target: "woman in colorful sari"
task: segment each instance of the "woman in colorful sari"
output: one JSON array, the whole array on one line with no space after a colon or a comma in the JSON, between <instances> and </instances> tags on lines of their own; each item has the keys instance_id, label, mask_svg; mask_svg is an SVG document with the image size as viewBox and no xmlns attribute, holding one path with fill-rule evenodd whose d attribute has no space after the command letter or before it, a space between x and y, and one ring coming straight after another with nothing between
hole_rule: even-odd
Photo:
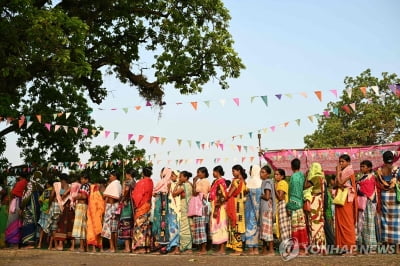
<instances>
[{"instance_id":1,"label":"woman in colorful sari","mask_svg":"<svg viewBox=\"0 0 400 266\"><path fill-rule=\"evenodd\" d=\"M43 192L41 196L39 197L40 209L41 212L39 221L38 222L40 229L39 242L37 247L40 249L42 244L43 239L45 232L44 234L43 228L46 228L48 219L49 217L50 201L50 197L53 189L53 182L48 181L46 184L46 188Z\"/></svg>"},{"instance_id":2,"label":"woman in colorful sari","mask_svg":"<svg viewBox=\"0 0 400 266\"><path fill-rule=\"evenodd\" d=\"M310 191L310 199L311 211L307 220L310 239L310 243L313 253L326 253L326 240L324 230L324 225L325 221L324 216L324 206L325 186L326 182L324 173L320 164L316 162L312 163L308 172L307 179L305 186L306 189L307 187Z\"/></svg>"},{"instance_id":3,"label":"woman in colorful sari","mask_svg":"<svg viewBox=\"0 0 400 266\"><path fill-rule=\"evenodd\" d=\"M180 253L188 254L192 254L192 239L191 230L192 218L187 216L188 210L188 202L192 195L192 184L188 181L190 177L192 177L191 173L187 171L182 171L179 175L179 182L173 191L173 195L175 199L180 201L179 226L179 240L180 238L179 249Z\"/></svg>"},{"instance_id":4,"label":"woman in colorful sari","mask_svg":"<svg viewBox=\"0 0 400 266\"><path fill-rule=\"evenodd\" d=\"M245 179L247 178L247 174L241 165L234 165L232 168L233 179L228 192L227 213L229 221L228 226L228 235L229 233L228 241L226 246L231 249L236 251L230 255L241 255L243 250L243 245L242 240L246 231L245 220L245 198L246 186Z\"/></svg>"},{"instance_id":5,"label":"woman in colorful sari","mask_svg":"<svg viewBox=\"0 0 400 266\"><path fill-rule=\"evenodd\" d=\"M131 197L132 192L136 183L134 178L137 176L137 171L133 169L129 169L125 175L125 179L122 190L122 195L120 203L122 206L118 228L118 238L124 240L125 244L125 248L123 252L130 253L132 244L131 242L132 238L133 218L133 209Z\"/></svg>"},{"instance_id":6,"label":"woman in colorful sari","mask_svg":"<svg viewBox=\"0 0 400 266\"><path fill-rule=\"evenodd\" d=\"M225 244L228 240L228 223L226 209L227 193L227 189L225 179L223 178L224 174L223 168L219 165L213 169L213 175L215 179L211 186L209 199L211 202L210 230L211 237L213 245L218 245L218 249L217 254L225 254Z\"/></svg>"},{"instance_id":7,"label":"woman in colorful sari","mask_svg":"<svg viewBox=\"0 0 400 266\"><path fill-rule=\"evenodd\" d=\"M103 215L105 210L105 203L102 195L99 190L99 184L91 184L90 187L90 191L88 204L87 219L87 245L93 247L93 252L96 252L96 247L102 251L102 240L101 236Z\"/></svg>"},{"instance_id":8,"label":"woman in colorful sari","mask_svg":"<svg viewBox=\"0 0 400 266\"><path fill-rule=\"evenodd\" d=\"M22 197L28 183L25 172L19 175L19 179L14 186L11 192L11 200L9 208L9 212L8 216L7 227L5 234L6 243L10 245L14 245L18 246L20 242L21 238L20 227L21 229L22 224L19 213L20 213L20 208Z\"/></svg>"},{"instance_id":9,"label":"woman in colorful sari","mask_svg":"<svg viewBox=\"0 0 400 266\"><path fill-rule=\"evenodd\" d=\"M152 234L154 238L154 251L158 250L164 255L167 251L167 246L169 243L169 236L167 216L168 216L168 196L169 188L171 181L172 170L169 168L163 168L161 175L161 180L157 182L157 183L153 190L153 195L155 198L154 214L152 226Z\"/></svg>"},{"instance_id":10,"label":"woman in colorful sari","mask_svg":"<svg viewBox=\"0 0 400 266\"><path fill-rule=\"evenodd\" d=\"M267 255L271 256L275 255L273 245L273 226L274 216L276 208L276 204L274 184L270 177L272 172L269 166L266 165L261 168L260 177L262 181L261 190L260 217L260 238L263 242L263 255ZM267 252L267 245L269 250Z\"/></svg>"},{"instance_id":11,"label":"woman in colorful sari","mask_svg":"<svg viewBox=\"0 0 400 266\"><path fill-rule=\"evenodd\" d=\"M38 222L40 215L40 209L39 198L43 190L43 188L40 182L42 175L41 171L36 171L28 183L23 195L22 200L21 207L23 220L23 224L21 229L22 245L26 248L34 248L36 243L36 235L38 231Z\"/></svg>"},{"instance_id":12,"label":"woman in colorful sari","mask_svg":"<svg viewBox=\"0 0 400 266\"><path fill-rule=\"evenodd\" d=\"M360 163L360 169L363 176L357 181L358 207L358 245L363 246L367 248L366 252L370 252L370 249L376 250L377 241L376 238L375 222L376 210L376 180L375 176L372 171L372 162L368 160L365 160Z\"/></svg>"},{"instance_id":13,"label":"woman in colorful sari","mask_svg":"<svg viewBox=\"0 0 400 266\"><path fill-rule=\"evenodd\" d=\"M291 238L291 224L290 217L287 212L286 205L288 203L289 187L287 181L285 180L286 172L282 169L277 169L274 174L275 182L275 190L277 202L276 225L276 233L277 237L281 242L286 241Z\"/></svg>"},{"instance_id":14,"label":"woman in colorful sari","mask_svg":"<svg viewBox=\"0 0 400 266\"><path fill-rule=\"evenodd\" d=\"M379 200L377 209L381 214L381 242L387 245L396 245L396 252L399 253L400 235L399 225L400 221L400 205L396 199L396 184L400 184L400 168L393 166L394 158L394 154L390 151L385 151L383 154L383 159L384 165L378 169L377 174L378 194L380 194L380 203Z\"/></svg>"},{"instance_id":15,"label":"woman in colorful sari","mask_svg":"<svg viewBox=\"0 0 400 266\"><path fill-rule=\"evenodd\" d=\"M179 180L178 181L179 172L175 171L172 171L171 176L171 182L169 187L168 200L168 213L167 218L169 237L169 243L167 247L167 251L173 254L180 254L179 247L179 230L180 210L180 198L173 195L173 193L178 186Z\"/></svg>"},{"instance_id":16,"label":"woman in colorful sari","mask_svg":"<svg viewBox=\"0 0 400 266\"><path fill-rule=\"evenodd\" d=\"M250 167L250 177L247 181L246 179L247 193L245 205L245 216L246 226L245 239L244 239L249 251L248 252L249 255L258 255L259 235L259 224L260 216L259 218L260 211L261 191L261 187L262 181L260 178L260 173L261 169L259 165L254 165Z\"/></svg>"},{"instance_id":17,"label":"woman in colorful sari","mask_svg":"<svg viewBox=\"0 0 400 266\"><path fill-rule=\"evenodd\" d=\"M143 175L142 179L137 182L134 189L132 193L132 198L134 205L134 222L133 235L132 250L137 254L142 254L150 252L151 236L150 216L151 214L151 206L153 187L153 182L151 179L152 171L152 167L144 167L142 171Z\"/></svg>"},{"instance_id":18,"label":"woman in colorful sari","mask_svg":"<svg viewBox=\"0 0 400 266\"><path fill-rule=\"evenodd\" d=\"M304 186L305 178L302 172L300 172L300 160L296 158L291 161L291 168L293 173L290 179L289 186L289 201L286 206L287 210L291 211L291 237L297 239L299 246L299 254L302 255L306 254L306 251L308 243L308 236L306 224L306 218L303 209L303 190Z\"/></svg>"},{"instance_id":19,"label":"woman in colorful sari","mask_svg":"<svg viewBox=\"0 0 400 266\"><path fill-rule=\"evenodd\" d=\"M341 189L348 189L348 193L347 197L343 206L336 204L335 207L335 227L336 245L341 249L342 255L350 255L357 251L351 250L356 246L356 241L355 228L357 219L356 192L355 174L351 164L351 160L349 155L344 154L339 157L339 163L337 167L336 180L337 186Z\"/></svg>"},{"instance_id":20,"label":"woman in colorful sari","mask_svg":"<svg viewBox=\"0 0 400 266\"><path fill-rule=\"evenodd\" d=\"M9 201L8 192L5 186L0 185L0 190L0 249L6 247L5 238L5 231L7 227L8 213L8 207Z\"/></svg>"},{"instance_id":21,"label":"woman in colorful sari","mask_svg":"<svg viewBox=\"0 0 400 266\"><path fill-rule=\"evenodd\" d=\"M197 175L194 179L193 184L194 185L193 190L193 196L197 196L201 198L203 206L202 209L202 215L193 217L192 232L193 244L199 245L199 255L206 255L207 253L206 244L207 246L207 233L206 228L208 221L208 211L206 199L210 190L210 183L207 179L209 175L208 171L206 167L200 167L197 171Z\"/></svg>"},{"instance_id":22,"label":"woman in colorful sari","mask_svg":"<svg viewBox=\"0 0 400 266\"><path fill-rule=\"evenodd\" d=\"M72 233L75 216L75 211L73 206L74 199L72 199L72 195L71 191L78 191L80 187L80 182L73 182L70 187L68 182L69 176L66 174L61 174L59 185L55 189L55 200L58 204L58 211L60 212L57 220L52 230L55 230L54 235L54 239L57 243L56 248L57 250L62 251L64 248L64 242L68 239L72 240Z\"/></svg>"}]
</instances>

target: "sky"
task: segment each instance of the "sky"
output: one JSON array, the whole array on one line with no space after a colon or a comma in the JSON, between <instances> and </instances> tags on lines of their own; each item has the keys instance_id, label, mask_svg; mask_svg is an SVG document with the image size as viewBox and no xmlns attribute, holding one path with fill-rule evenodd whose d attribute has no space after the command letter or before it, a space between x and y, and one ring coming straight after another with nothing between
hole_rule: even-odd
<instances>
[{"instance_id":1,"label":"sky","mask_svg":"<svg viewBox=\"0 0 400 266\"><path fill-rule=\"evenodd\" d=\"M209 82L201 94L182 96L170 86L166 88L165 105L160 118L159 110L145 107L138 111L133 106L145 105L145 101L139 97L135 88L122 84L113 77L106 77L105 86L113 93L99 106L94 106L93 116L97 124L112 132L120 132L115 141L112 134L107 138L102 135L93 140L93 145L128 145L128 134L134 134L133 140L140 134L145 136L136 146L144 148L154 164L155 176L165 166L178 170L187 170L194 173L199 166L206 166L210 172L218 163L224 167L227 179L231 178L231 167L235 164L241 164L248 169L251 164L258 164L258 147L257 130L266 128L266 133L262 130L261 145L262 149L291 149L304 147L303 137L317 129L317 124L310 121L307 116L322 113L329 102L338 100L330 90L338 90L339 97L344 87L343 79L347 76L355 76L369 68L376 77L385 72L400 74L400 37L398 33L400 2L395 0L375 1L318 1L304 0L266 1L252 0L245 1L225 0L225 4L231 14L230 31L235 42L234 46L246 67L238 79L230 80L230 90L221 90L217 82ZM7 137L6 157L15 165L22 162L15 144L16 137L11 134ZM224 144L224 150L213 148L199 149L195 142L208 143L219 140ZM150 136L166 137L165 144L149 143ZM268 96L268 107L259 97L250 102L251 96ZM314 91L322 91L322 102L315 96ZM81 161L86 163L89 154L82 154ZM248 146L247 153L243 147L240 153L236 145ZM196 101L198 105L197 112L190 103ZM240 98L239 107L234 103L233 98ZM237 137L232 142L232 136L244 135L241 139ZM280 101L275 94L283 94ZM5 123L0 123L0 130L5 127ZM177 139L183 139L182 144L178 145ZM281 125L286 122L290 122L286 128ZM192 140L191 149L186 140ZM189 161L176 164L180 159ZM210 101L210 108L203 102ZM255 132L251 139L248 132ZM128 108L128 113L124 112L121 108ZM195 159L204 159L201 164ZM306 99L301 93L307 93ZM300 127L296 122L300 118ZM221 100L227 101L222 106ZM277 128L272 132L272 125ZM254 157L253 163L249 157Z\"/></svg>"}]
</instances>

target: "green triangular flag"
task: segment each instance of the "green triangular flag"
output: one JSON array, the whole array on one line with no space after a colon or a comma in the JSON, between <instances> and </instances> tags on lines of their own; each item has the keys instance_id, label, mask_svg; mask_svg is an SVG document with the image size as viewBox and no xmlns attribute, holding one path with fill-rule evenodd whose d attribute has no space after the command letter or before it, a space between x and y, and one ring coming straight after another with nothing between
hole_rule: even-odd
<instances>
[{"instance_id":1,"label":"green triangular flag","mask_svg":"<svg viewBox=\"0 0 400 266\"><path fill-rule=\"evenodd\" d=\"M267 107L268 105L268 97L266 96L261 96L261 97L264 102Z\"/></svg>"},{"instance_id":2,"label":"green triangular flag","mask_svg":"<svg viewBox=\"0 0 400 266\"><path fill-rule=\"evenodd\" d=\"M114 141L116 139L119 134L119 132L114 132Z\"/></svg>"},{"instance_id":3,"label":"green triangular flag","mask_svg":"<svg viewBox=\"0 0 400 266\"><path fill-rule=\"evenodd\" d=\"M208 106L206 107L210 107L210 101L208 100L203 102Z\"/></svg>"},{"instance_id":4,"label":"green triangular flag","mask_svg":"<svg viewBox=\"0 0 400 266\"><path fill-rule=\"evenodd\" d=\"M126 108L122 108L126 115L128 112L128 108L124 107Z\"/></svg>"},{"instance_id":5,"label":"green triangular flag","mask_svg":"<svg viewBox=\"0 0 400 266\"><path fill-rule=\"evenodd\" d=\"M254 100L254 99L259 96L251 96L250 100L251 102L252 104Z\"/></svg>"}]
</instances>

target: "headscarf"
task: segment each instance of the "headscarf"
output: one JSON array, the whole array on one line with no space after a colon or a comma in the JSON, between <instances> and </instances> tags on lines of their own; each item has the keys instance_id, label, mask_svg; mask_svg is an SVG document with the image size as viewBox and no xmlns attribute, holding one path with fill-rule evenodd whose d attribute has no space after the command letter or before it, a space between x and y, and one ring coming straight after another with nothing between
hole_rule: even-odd
<instances>
[{"instance_id":1,"label":"headscarf","mask_svg":"<svg viewBox=\"0 0 400 266\"><path fill-rule=\"evenodd\" d=\"M122 187L120 181L117 179L108 184L103 194L103 195L114 199L119 200L121 195L122 189Z\"/></svg>"},{"instance_id":2,"label":"headscarf","mask_svg":"<svg viewBox=\"0 0 400 266\"><path fill-rule=\"evenodd\" d=\"M259 165L253 165L251 169L250 176L248 180L246 185L248 189L256 188L260 188L262 183L262 181L260 177L260 173L261 169Z\"/></svg>"},{"instance_id":3,"label":"headscarf","mask_svg":"<svg viewBox=\"0 0 400 266\"><path fill-rule=\"evenodd\" d=\"M169 185L171 181L170 177L171 179L172 170L169 168L164 168L162 173L161 175L161 179L156 185L153 190L153 193L157 193L160 192L164 193L168 193L168 185Z\"/></svg>"},{"instance_id":4,"label":"headscarf","mask_svg":"<svg viewBox=\"0 0 400 266\"><path fill-rule=\"evenodd\" d=\"M323 186L325 178L324 172L323 172L321 164L317 162L313 162L310 167L309 170L307 177L307 180L311 182L312 184L312 192L315 193L321 193L323 189L322 185Z\"/></svg>"}]
</instances>

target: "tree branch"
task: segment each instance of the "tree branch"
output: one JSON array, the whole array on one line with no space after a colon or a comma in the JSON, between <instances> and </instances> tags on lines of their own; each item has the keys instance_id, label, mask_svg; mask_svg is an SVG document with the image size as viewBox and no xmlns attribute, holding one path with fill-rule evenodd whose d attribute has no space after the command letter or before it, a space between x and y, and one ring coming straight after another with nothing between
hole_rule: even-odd
<instances>
[{"instance_id":1,"label":"tree branch","mask_svg":"<svg viewBox=\"0 0 400 266\"><path fill-rule=\"evenodd\" d=\"M15 124L14 124L10 126L1 131L0 132L0 138L1 138L8 134L9 133L10 133L16 130L17 129L17 125Z\"/></svg>"}]
</instances>

